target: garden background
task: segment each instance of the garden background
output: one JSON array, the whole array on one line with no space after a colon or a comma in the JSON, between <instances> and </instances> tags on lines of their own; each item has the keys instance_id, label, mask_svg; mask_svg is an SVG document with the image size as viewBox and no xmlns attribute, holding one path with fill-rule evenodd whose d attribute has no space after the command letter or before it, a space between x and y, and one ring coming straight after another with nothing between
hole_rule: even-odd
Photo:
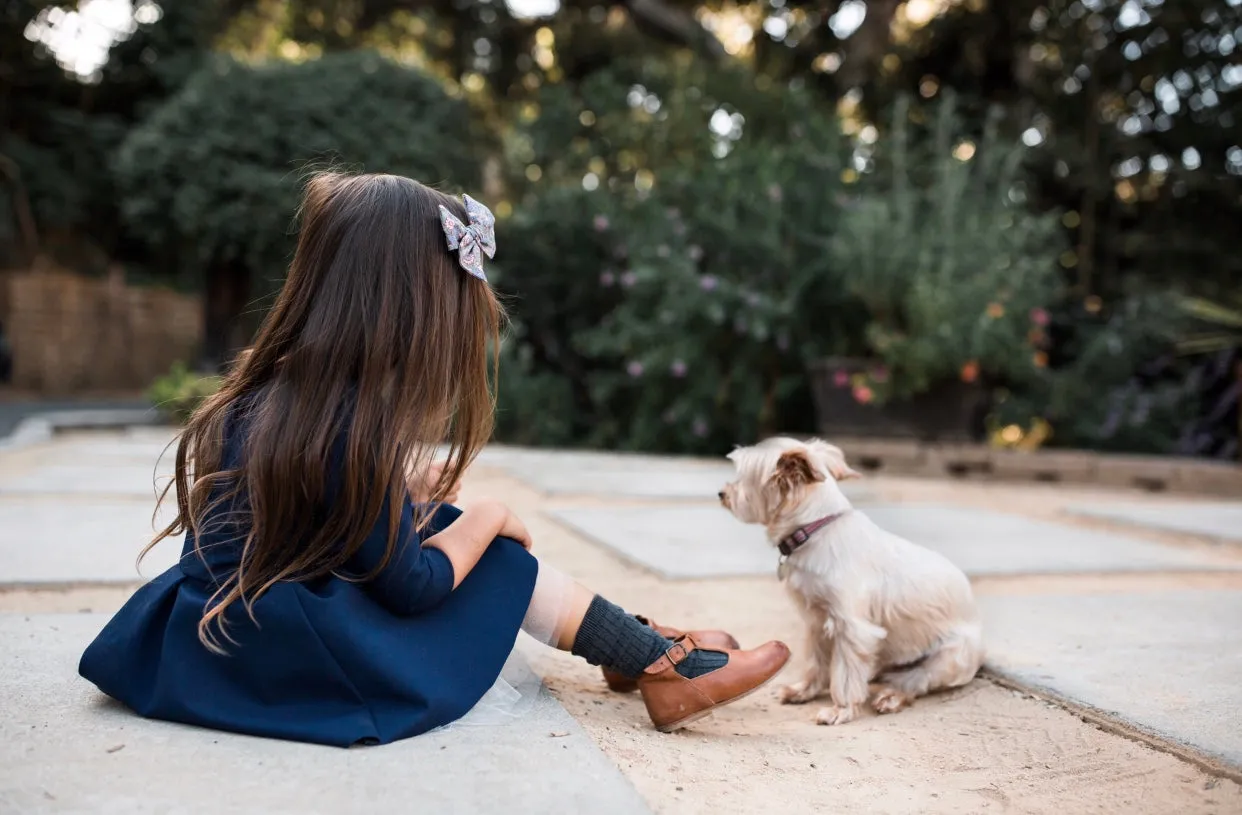
<instances>
[{"instance_id":1,"label":"garden background","mask_svg":"<svg viewBox=\"0 0 1242 815\"><path fill-rule=\"evenodd\" d=\"M1242 0L898 0L799 2L348 0L88 0L76 3L0 0L0 283L54 274L125 282L124 306L96 314L85 355L100 351L120 314L169 315L195 329L173 346L186 365L155 383L158 400L197 394L246 342L280 280L291 250L298 188L308 168L334 166L404 174L485 200L496 213L499 251L491 276L514 316L501 363L499 437L514 442L716 454L770 432L901 433L1030 449L1045 445L1237 459L1242 365ZM53 343L24 329L17 283L0 293L0 378L21 382L23 351ZM43 364L66 365L70 350L58 348Z\"/></svg>"}]
</instances>

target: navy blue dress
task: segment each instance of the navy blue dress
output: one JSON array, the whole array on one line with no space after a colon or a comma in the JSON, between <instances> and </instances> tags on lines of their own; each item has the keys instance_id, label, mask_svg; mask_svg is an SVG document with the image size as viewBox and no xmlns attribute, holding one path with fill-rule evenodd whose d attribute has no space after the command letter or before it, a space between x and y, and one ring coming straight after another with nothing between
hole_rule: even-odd
<instances>
[{"instance_id":1,"label":"navy blue dress","mask_svg":"<svg viewBox=\"0 0 1242 815\"><path fill-rule=\"evenodd\" d=\"M237 602L227 612L232 643L220 638L227 654L214 654L199 641L197 627L218 580L236 566L240 553L238 525L208 524L202 539L205 565L188 533L180 562L138 590L83 653L79 674L143 716L254 735L341 746L383 743L414 736L460 718L491 688L511 651L533 591L538 563L518 542L498 537L456 590L451 563L438 549L422 547L413 532L413 506L406 500L401 517L401 540L409 540L375 579L361 584L337 577L276 584L253 605L256 626ZM387 543L387 504L375 528L347 567L347 574L368 574L378 564ZM421 534L424 538L449 525L461 513L446 505ZM223 457L227 468L240 457L240 434L232 432Z\"/></svg>"}]
</instances>

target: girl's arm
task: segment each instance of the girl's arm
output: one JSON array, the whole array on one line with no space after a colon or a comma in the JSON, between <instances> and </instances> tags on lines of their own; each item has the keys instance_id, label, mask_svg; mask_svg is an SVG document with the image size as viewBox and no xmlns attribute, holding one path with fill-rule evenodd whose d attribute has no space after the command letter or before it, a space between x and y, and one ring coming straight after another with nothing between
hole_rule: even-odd
<instances>
[{"instance_id":1,"label":"girl's arm","mask_svg":"<svg viewBox=\"0 0 1242 815\"><path fill-rule=\"evenodd\" d=\"M424 541L424 547L438 550L444 554L452 565L454 578L453 588L457 587L475 566L493 540L498 537L512 538L529 549L530 537L521 521L514 516L506 506L498 502L488 501L472 505L464 510L458 518L447 527Z\"/></svg>"},{"instance_id":2,"label":"girl's arm","mask_svg":"<svg viewBox=\"0 0 1242 815\"><path fill-rule=\"evenodd\" d=\"M425 548L415 532L413 506L407 498L402 508L396 548L385 562L384 556L388 546L388 506L387 500L375 526L358 551L350 559L345 571L355 576L375 575L363 584L364 590L391 613L402 616L411 616L428 610L440 604L456 586L455 567L444 551Z\"/></svg>"},{"instance_id":3,"label":"girl's arm","mask_svg":"<svg viewBox=\"0 0 1242 815\"><path fill-rule=\"evenodd\" d=\"M421 542L414 532L414 507L407 498L402 509L398 546L381 570L364 585L365 590L390 612L402 616L412 616L437 607L463 581L496 537L508 537L529 548L530 538L521 522L502 504L495 502L480 503L464 511L445 505L438 510L434 524L440 528ZM350 560L349 571L359 575L372 574L380 563L387 548L387 508L363 545Z\"/></svg>"}]
</instances>

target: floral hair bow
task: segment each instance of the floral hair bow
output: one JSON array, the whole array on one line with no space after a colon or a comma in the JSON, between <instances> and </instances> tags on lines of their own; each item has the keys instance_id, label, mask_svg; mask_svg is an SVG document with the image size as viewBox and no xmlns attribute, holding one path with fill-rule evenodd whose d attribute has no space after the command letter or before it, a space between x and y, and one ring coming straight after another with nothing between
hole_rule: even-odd
<instances>
[{"instance_id":1,"label":"floral hair bow","mask_svg":"<svg viewBox=\"0 0 1242 815\"><path fill-rule=\"evenodd\" d=\"M489 259L494 257L496 250L494 215L488 208L467 195L462 195L469 223L465 224L442 205L438 208L449 251L457 251L459 264L468 273L482 280L487 281L481 257L485 254Z\"/></svg>"}]
</instances>

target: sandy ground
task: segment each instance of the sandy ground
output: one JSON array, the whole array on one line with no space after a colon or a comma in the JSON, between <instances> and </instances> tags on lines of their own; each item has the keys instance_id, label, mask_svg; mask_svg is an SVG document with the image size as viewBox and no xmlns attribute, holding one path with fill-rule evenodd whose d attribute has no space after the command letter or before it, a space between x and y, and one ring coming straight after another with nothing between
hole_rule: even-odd
<instances>
[{"instance_id":1,"label":"sandy ground","mask_svg":"<svg viewBox=\"0 0 1242 815\"><path fill-rule=\"evenodd\" d=\"M664 736L651 730L640 697L608 693L595 669L567 655L545 650L535 661L550 688L659 813L1048 813L1242 813L1242 787L1145 744L1106 732L1049 702L979 679L957 692L920 701L912 708L891 717L869 716L835 729L813 724L814 707L779 706L775 684L679 733ZM718 626L732 631L745 646L782 638L799 650L800 625L776 580L755 578L666 583L580 539L540 513L555 503L497 471L477 467L462 499L486 495L504 500L527 521L539 555L625 608L683 628ZM1062 504L1090 501L1096 493L1061 487L969 484L884 478L873 481L874 489L887 499L947 501L1053 518ZM1124 590L1149 587L1238 585L1242 576L1194 575L1082 576L984 580L976 585L981 592ZM0 592L0 612L110 611L124 601L133 587ZM1185 547L1204 545L1190 539L1154 533L1153 538Z\"/></svg>"}]
</instances>

